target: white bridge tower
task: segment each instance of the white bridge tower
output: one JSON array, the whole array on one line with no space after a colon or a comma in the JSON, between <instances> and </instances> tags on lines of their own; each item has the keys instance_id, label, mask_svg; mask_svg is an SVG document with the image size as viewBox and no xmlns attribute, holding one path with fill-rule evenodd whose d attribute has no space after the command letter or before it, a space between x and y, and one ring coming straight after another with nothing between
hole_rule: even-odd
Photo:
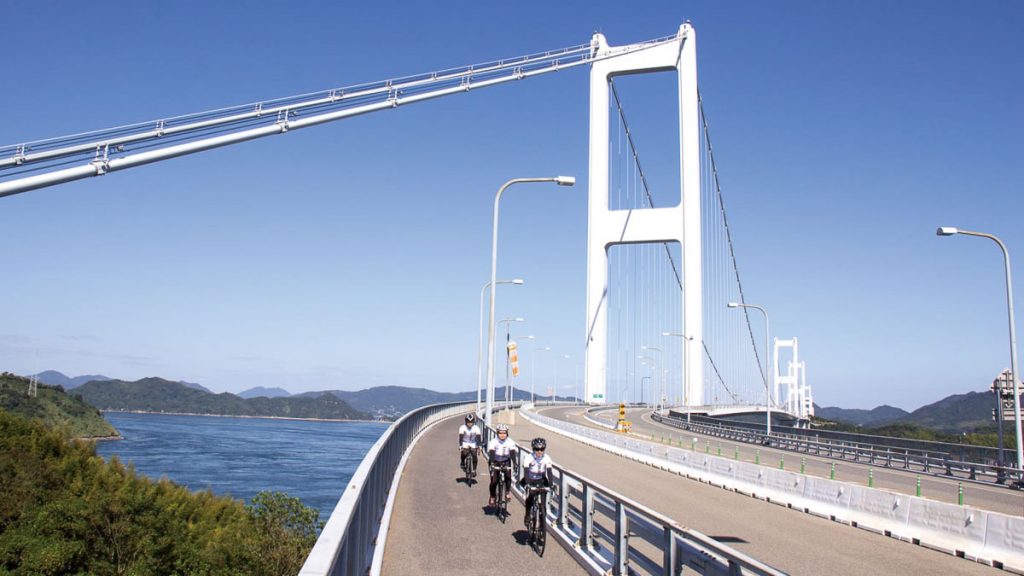
<instances>
[{"instance_id":1,"label":"white bridge tower","mask_svg":"<svg viewBox=\"0 0 1024 576\"><path fill-rule=\"evenodd\" d=\"M691 338L697 349L703 341L702 316L700 125L696 69L696 35L692 25L684 23L673 41L626 53L617 57L602 59L601 55L622 47L609 47L602 34L595 35L591 43L597 60L592 65L590 80L590 129L588 251L585 398L587 403L597 404L607 402L608 294L608 249L615 244L679 242L682 250L682 324L685 337L680 339L681 356L686 357L684 347ZM673 207L619 210L609 210L609 83L615 76L662 72L675 71L678 76L680 203ZM684 367L682 395L686 406L703 404L703 354L694 353Z\"/></svg>"},{"instance_id":2,"label":"white bridge tower","mask_svg":"<svg viewBox=\"0 0 1024 576\"><path fill-rule=\"evenodd\" d=\"M774 338L774 358L775 373L773 377L773 396L781 402L780 388L785 387L785 401L784 408L786 412L803 420L807 420L814 415L813 400L811 388L806 381L805 363L799 360L798 339L795 337L791 339ZM779 360L780 352L784 348L792 348L792 358L788 363L786 373L782 373Z\"/></svg>"}]
</instances>

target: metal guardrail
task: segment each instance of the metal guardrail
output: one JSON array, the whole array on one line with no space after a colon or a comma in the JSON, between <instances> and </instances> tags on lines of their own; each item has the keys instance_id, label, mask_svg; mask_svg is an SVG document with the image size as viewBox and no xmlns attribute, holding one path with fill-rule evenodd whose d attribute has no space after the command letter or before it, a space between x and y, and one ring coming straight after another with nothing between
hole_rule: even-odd
<instances>
[{"instance_id":1,"label":"metal guardrail","mask_svg":"<svg viewBox=\"0 0 1024 576\"><path fill-rule=\"evenodd\" d=\"M372 563L385 508L394 483L396 473L405 454L421 431L437 421L469 411L476 402L436 404L417 409L407 414L390 426L371 448L353 475L300 572L300 576L334 576L366 574Z\"/></svg>"},{"instance_id":2,"label":"metal guardrail","mask_svg":"<svg viewBox=\"0 0 1024 576\"><path fill-rule=\"evenodd\" d=\"M547 503L548 531L593 574L657 574L666 576L691 573L734 576L744 574L780 576L784 573L696 531L680 525L675 521L592 480L556 464L552 468L553 484ZM527 418L551 425L587 429L532 413ZM518 496L523 497L522 491L515 487ZM520 460L527 455L520 452Z\"/></svg>"},{"instance_id":3,"label":"metal guardrail","mask_svg":"<svg viewBox=\"0 0 1024 576\"><path fill-rule=\"evenodd\" d=\"M780 449L834 459L849 461L888 468L896 468L939 476L948 476L972 481L1001 484L1018 473L1014 468L957 460L948 453L876 445L843 440L822 439L816 440L800 435L773 432L770 438L762 432L742 427L715 424L694 420L688 422L681 418L666 416L654 412L651 417L657 422L680 429L746 443L771 446Z\"/></svg>"}]
</instances>

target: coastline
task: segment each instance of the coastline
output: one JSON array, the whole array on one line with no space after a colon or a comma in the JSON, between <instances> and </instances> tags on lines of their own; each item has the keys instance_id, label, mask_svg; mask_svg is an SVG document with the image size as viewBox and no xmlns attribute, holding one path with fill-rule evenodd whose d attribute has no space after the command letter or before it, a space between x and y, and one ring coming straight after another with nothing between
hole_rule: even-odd
<instances>
[{"instance_id":1,"label":"coastline","mask_svg":"<svg viewBox=\"0 0 1024 576\"><path fill-rule=\"evenodd\" d=\"M199 413L172 412L160 411L130 410L100 409L100 413L169 415L174 416L192 416L213 417L236 418L307 421L332 422L373 423L387 424L390 425L393 421L359 419L304 418L296 417L249 415L219 414ZM110 439L116 439L111 436Z\"/></svg>"}]
</instances>

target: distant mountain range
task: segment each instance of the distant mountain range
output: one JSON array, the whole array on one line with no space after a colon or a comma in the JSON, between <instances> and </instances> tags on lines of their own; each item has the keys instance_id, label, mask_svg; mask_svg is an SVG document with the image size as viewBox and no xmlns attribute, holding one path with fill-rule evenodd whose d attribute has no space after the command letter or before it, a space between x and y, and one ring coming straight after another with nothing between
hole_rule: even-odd
<instances>
[{"instance_id":1,"label":"distant mountain range","mask_svg":"<svg viewBox=\"0 0 1024 576\"><path fill-rule=\"evenodd\" d=\"M65 390L71 390L91 381L109 381L115 379L101 375L86 375L73 377L69 377L58 371L52 370L46 370L35 375L38 381L51 386L61 385ZM209 393L213 392L199 384L180 381L184 386Z\"/></svg>"},{"instance_id":2,"label":"distant mountain range","mask_svg":"<svg viewBox=\"0 0 1024 576\"><path fill-rule=\"evenodd\" d=\"M994 395L990 392L967 392L969 393L952 395L909 413L901 409L885 405L869 410L847 409L832 407L815 407L816 416L824 419L867 427L878 427L899 424L915 425L923 428L950 433L967 432L996 427L992 417L992 411L995 407Z\"/></svg>"},{"instance_id":3,"label":"distant mountain range","mask_svg":"<svg viewBox=\"0 0 1024 576\"><path fill-rule=\"evenodd\" d=\"M173 382L159 378L147 378L132 382L118 380L91 381L76 388L75 393L94 406L104 410L156 412L243 416L262 416L342 420L347 419L371 420L371 415L356 409L347 403L330 394L306 398L271 398L261 397L246 399L230 393L215 394L190 387L180 382Z\"/></svg>"},{"instance_id":4,"label":"distant mountain range","mask_svg":"<svg viewBox=\"0 0 1024 576\"><path fill-rule=\"evenodd\" d=\"M382 417L394 418L421 406L439 403L476 400L476 391L453 393L439 392L422 388L412 388L397 386L381 386L357 391L335 390L308 392L297 395L299 397L316 397L326 394L331 394L347 402L358 409L372 413ZM513 400L530 400L530 392L512 387ZM505 387L496 387L494 398L502 401L505 397ZM537 400L551 400L546 396L537 395ZM558 400L570 400L566 397L557 397Z\"/></svg>"},{"instance_id":5,"label":"distant mountain range","mask_svg":"<svg viewBox=\"0 0 1024 576\"><path fill-rule=\"evenodd\" d=\"M246 399L261 397L274 398L279 397L288 397L292 395L285 389L275 387L271 388L267 388L260 386L243 391L237 395Z\"/></svg>"}]
</instances>

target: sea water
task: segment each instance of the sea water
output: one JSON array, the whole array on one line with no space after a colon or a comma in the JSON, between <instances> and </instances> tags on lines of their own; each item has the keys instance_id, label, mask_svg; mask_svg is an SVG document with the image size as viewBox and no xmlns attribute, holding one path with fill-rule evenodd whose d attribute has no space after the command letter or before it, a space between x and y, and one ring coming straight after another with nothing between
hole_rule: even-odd
<instances>
[{"instance_id":1,"label":"sea water","mask_svg":"<svg viewBox=\"0 0 1024 576\"><path fill-rule=\"evenodd\" d=\"M137 472L155 479L165 477L194 491L210 489L213 493L248 501L260 491L282 491L301 499L303 503L320 511L321 521L329 517L349 480L367 452L389 425L383 423L318 421L107 412L103 415L123 436L122 440L97 442L97 452L106 459L115 454L123 463L133 463Z\"/></svg>"}]
</instances>

